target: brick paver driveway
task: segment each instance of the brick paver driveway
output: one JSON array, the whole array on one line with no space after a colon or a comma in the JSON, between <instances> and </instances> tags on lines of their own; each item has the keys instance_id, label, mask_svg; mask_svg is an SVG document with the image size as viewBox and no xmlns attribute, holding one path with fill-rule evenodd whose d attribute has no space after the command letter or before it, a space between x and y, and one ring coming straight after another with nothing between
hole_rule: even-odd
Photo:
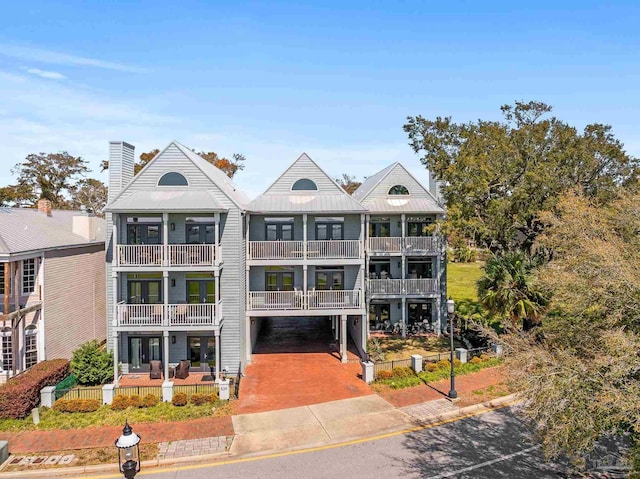
<instances>
[{"instance_id":1,"label":"brick paver driveway","mask_svg":"<svg viewBox=\"0 0 640 479\"><path fill-rule=\"evenodd\" d=\"M301 406L373 394L369 386L360 379L361 369L358 358L353 349L349 351L347 364L341 364L338 352L330 347L332 340L329 318L308 317L304 318L265 318L254 352L252 364L248 365L241 382L240 397L235 413L240 414L257 412Z\"/></svg>"}]
</instances>

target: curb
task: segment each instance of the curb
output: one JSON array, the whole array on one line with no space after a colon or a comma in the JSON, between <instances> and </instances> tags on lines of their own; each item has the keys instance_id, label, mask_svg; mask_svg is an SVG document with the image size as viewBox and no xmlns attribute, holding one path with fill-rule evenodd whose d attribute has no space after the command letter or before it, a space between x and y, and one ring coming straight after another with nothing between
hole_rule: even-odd
<instances>
[{"instance_id":1,"label":"curb","mask_svg":"<svg viewBox=\"0 0 640 479\"><path fill-rule=\"evenodd\" d=\"M407 433L428 427L447 423L515 404L521 401L517 393L445 413L434 415L423 421L413 420L414 428L394 430L390 433ZM0 466L0 477L4 478L35 477L46 477L64 476L97 473L102 473L115 476L119 474L114 464L101 464L63 468L55 468L30 470L10 472L3 472ZM250 453L240 456L234 456L227 451L223 453L149 460L141 462L142 468L164 467L186 463L194 464L226 458L240 459L244 457L251 457L255 458L270 454L259 453L255 455ZM377 437L375 434L352 439L364 440ZM325 445L338 446L346 441L342 441L335 443L330 441ZM391 432L387 430L377 433L382 434ZM280 452L291 452L287 449Z\"/></svg>"}]
</instances>

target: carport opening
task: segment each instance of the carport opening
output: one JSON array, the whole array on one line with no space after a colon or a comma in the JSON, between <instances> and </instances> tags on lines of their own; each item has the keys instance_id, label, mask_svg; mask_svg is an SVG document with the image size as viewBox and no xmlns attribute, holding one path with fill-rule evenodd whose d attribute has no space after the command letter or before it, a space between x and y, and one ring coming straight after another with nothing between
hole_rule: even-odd
<instances>
[{"instance_id":1,"label":"carport opening","mask_svg":"<svg viewBox=\"0 0 640 479\"><path fill-rule=\"evenodd\" d=\"M257 331L254 333L256 338L252 354L320 353L332 354L340 361L340 345L332 330L330 317L274 317L256 318L255 323ZM347 347L351 357L359 355L356 347L349 334L348 336Z\"/></svg>"}]
</instances>

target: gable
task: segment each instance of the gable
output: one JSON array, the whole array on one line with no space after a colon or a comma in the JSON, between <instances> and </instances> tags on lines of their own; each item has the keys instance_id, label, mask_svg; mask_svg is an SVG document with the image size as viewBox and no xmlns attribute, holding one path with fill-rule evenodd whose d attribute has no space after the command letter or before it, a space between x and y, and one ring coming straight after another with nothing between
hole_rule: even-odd
<instances>
[{"instance_id":1,"label":"gable","mask_svg":"<svg viewBox=\"0 0 640 479\"><path fill-rule=\"evenodd\" d=\"M133 179L109 206L141 192L166 192L168 188L207 191L223 208L230 208L234 206L234 202L220 186L197 163L176 142L172 142L146 165ZM183 176L189 186L158 186L159 181L169 173L173 173ZM204 159L197 157L202 162L207 163ZM212 164L210 168L215 168Z\"/></svg>"},{"instance_id":2,"label":"gable","mask_svg":"<svg viewBox=\"0 0 640 479\"><path fill-rule=\"evenodd\" d=\"M425 187L419 182L399 163L395 163L383 178L379 179L377 184L369 191L365 198L359 198L365 203L367 199L380 198L385 198L389 196L389 190L395 186L405 186L409 192L409 196L415 198L425 198L434 199Z\"/></svg>"},{"instance_id":3,"label":"gable","mask_svg":"<svg viewBox=\"0 0 640 479\"><path fill-rule=\"evenodd\" d=\"M314 194L339 194L337 193L347 194L304 152L298 159L291 164L287 170L265 191L264 195L277 194L286 194L292 192L292 188L295 183L300 180L310 180L318 187Z\"/></svg>"}]
</instances>

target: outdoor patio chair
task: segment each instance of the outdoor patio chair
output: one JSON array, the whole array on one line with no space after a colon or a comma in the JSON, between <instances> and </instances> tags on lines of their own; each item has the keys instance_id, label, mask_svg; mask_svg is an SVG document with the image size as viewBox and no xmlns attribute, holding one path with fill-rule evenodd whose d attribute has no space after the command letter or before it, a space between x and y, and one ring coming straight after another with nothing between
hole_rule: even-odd
<instances>
[{"instance_id":1,"label":"outdoor patio chair","mask_svg":"<svg viewBox=\"0 0 640 479\"><path fill-rule=\"evenodd\" d=\"M162 379L162 365L161 361L157 360L151 360L149 364L150 364L150 379Z\"/></svg>"},{"instance_id":2,"label":"outdoor patio chair","mask_svg":"<svg viewBox=\"0 0 640 479\"><path fill-rule=\"evenodd\" d=\"M176 365L175 374L175 378L178 379L185 379L189 376L190 362L191 361L185 360L181 360L177 366Z\"/></svg>"}]
</instances>

